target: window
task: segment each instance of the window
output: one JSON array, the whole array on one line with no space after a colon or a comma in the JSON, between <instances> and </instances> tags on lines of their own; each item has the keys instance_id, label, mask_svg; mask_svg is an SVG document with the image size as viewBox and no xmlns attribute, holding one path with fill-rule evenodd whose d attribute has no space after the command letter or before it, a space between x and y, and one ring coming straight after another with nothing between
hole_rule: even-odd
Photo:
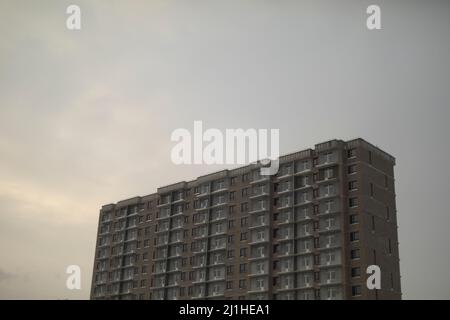
<instances>
[{"instance_id":1,"label":"window","mask_svg":"<svg viewBox=\"0 0 450 320\"><path fill-rule=\"evenodd\" d=\"M318 196L319 198L319 190L318 189L314 189L313 192L313 197L317 198Z\"/></svg>"},{"instance_id":2,"label":"window","mask_svg":"<svg viewBox=\"0 0 450 320\"><path fill-rule=\"evenodd\" d=\"M353 214L349 216L350 222L350 224L357 224L358 222L358 215L354 214Z\"/></svg>"},{"instance_id":3,"label":"window","mask_svg":"<svg viewBox=\"0 0 450 320\"><path fill-rule=\"evenodd\" d=\"M371 222L373 232L375 229L375 216L372 215L371 218Z\"/></svg>"},{"instance_id":4,"label":"window","mask_svg":"<svg viewBox=\"0 0 450 320\"><path fill-rule=\"evenodd\" d=\"M369 163L372 164L372 159L373 161L372 157L372 153L370 150L368 154L369 158Z\"/></svg>"},{"instance_id":5,"label":"window","mask_svg":"<svg viewBox=\"0 0 450 320\"><path fill-rule=\"evenodd\" d=\"M356 206L358 205L357 198L349 198L349 206L350 208L354 207L358 207Z\"/></svg>"},{"instance_id":6,"label":"window","mask_svg":"<svg viewBox=\"0 0 450 320\"><path fill-rule=\"evenodd\" d=\"M388 222L390 219L390 211L389 207L386 207L386 218Z\"/></svg>"},{"instance_id":7,"label":"window","mask_svg":"<svg viewBox=\"0 0 450 320\"><path fill-rule=\"evenodd\" d=\"M274 261L273 262L273 270L278 270L279 266L279 262L280 261L276 260Z\"/></svg>"},{"instance_id":8,"label":"window","mask_svg":"<svg viewBox=\"0 0 450 320\"><path fill-rule=\"evenodd\" d=\"M351 192L352 191L357 189L357 181L350 181L348 184L348 188Z\"/></svg>"},{"instance_id":9,"label":"window","mask_svg":"<svg viewBox=\"0 0 450 320\"><path fill-rule=\"evenodd\" d=\"M226 289L228 289L228 290L233 288L233 282L231 281L227 281L226 284Z\"/></svg>"},{"instance_id":10,"label":"window","mask_svg":"<svg viewBox=\"0 0 450 320\"><path fill-rule=\"evenodd\" d=\"M227 241L228 239L228 243L233 243L234 237L233 239L233 235L229 235Z\"/></svg>"},{"instance_id":11,"label":"window","mask_svg":"<svg viewBox=\"0 0 450 320\"><path fill-rule=\"evenodd\" d=\"M320 280L320 273L318 272L314 272L314 281L319 282Z\"/></svg>"},{"instance_id":12,"label":"window","mask_svg":"<svg viewBox=\"0 0 450 320\"><path fill-rule=\"evenodd\" d=\"M392 250L391 239L388 239L388 250L389 254L392 254Z\"/></svg>"},{"instance_id":13,"label":"window","mask_svg":"<svg viewBox=\"0 0 450 320\"><path fill-rule=\"evenodd\" d=\"M350 240L351 242L358 241L359 239L359 232L357 231L353 231L355 232L351 232L350 235Z\"/></svg>"},{"instance_id":14,"label":"window","mask_svg":"<svg viewBox=\"0 0 450 320\"><path fill-rule=\"evenodd\" d=\"M247 232L243 232L242 234L241 232L240 239L242 241L248 240L247 239Z\"/></svg>"},{"instance_id":15,"label":"window","mask_svg":"<svg viewBox=\"0 0 450 320\"><path fill-rule=\"evenodd\" d=\"M230 181L230 185L234 185L236 182L236 177L231 177Z\"/></svg>"},{"instance_id":16,"label":"window","mask_svg":"<svg viewBox=\"0 0 450 320\"><path fill-rule=\"evenodd\" d=\"M360 257L360 250L358 249L354 249L352 250L351 251L351 259L356 260L354 259L359 259Z\"/></svg>"},{"instance_id":17,"label":"window","mask_svg":"<svg viewBox=\"0 0 450 320\"><path fill-rule=\"evenodd\" d=\"M227 274L233 274L233 266L227 266Z\"/></svg>"},{"instance_id":18,"label":"window","mask_svg":"<svg viewBox=\"0 0 450 320\"><path fill-rule=\"evenodd\" d=\"M246 287L246 279L240 279L239 282L239 288L241 289L245 289Z\"/></svg>"},{"instance_id":19,"label":"window","mask_svg":"<svg viewBox=\"0 0 450 320\"><path fill-rule=\"evenodd\" d=\"M353 267L351 270L351 277L360 277L361 273L361 271L360 267Z\"/></svg>"},{"instance_id":20,"label":"window","mask_svg":"<svg viewBox=\"0 0 450 320\"><path fill-rule=\"evenodd\" d=\"M247 248L240 248L240 257L246 257L247 255Z\"/></svg>"},{"instance_id":21,"label":"window","mask_svg":"<svg viewBox=\"0 0 450 320\"><path fill-rule=\"evenodd\" d=\"M242 264L241 263L239 267L240 273L245 273L246 271L247 264L245 263Z\"/></svg>"},{"instance_id":22,"label":"window","mask_svg":"<svg viewBox=\"0 0 450 320\"><path fill-rule=\"evenodd\" d=\"M359 285L355 285L357 286L352 286L352 296L360 296L361 294L361 286Z\"/></svg>"},{"instance_id":23,"label":"window","mask_svg":"<svg viewBox=\"0 0 450 320\"><path fill-rule=\"evenodd\" d=\"M248 193L248 188L243 188L241 192L242 192L242 197L247 197Z\"/></svg>"},{"instance_id":24,"label":"window","mask_svg":"<svg viewBox=\"0 0 450 320\"><path fill-rule=\"evenodd\" d=\"M314 264L316 265L320 265L320 255L316 254L315 256L314 254Z\"/></svg>"},{"instance_id":25,"label":"window","mask_svg":"<svg viewBox=\"0 0 450 320\"><path fill-rule=\"evenodd\" d=\"M347 150L347 158L350 158L348 159L356 157L356 149L355 148Z\"/></svg>"},{"instance_id":26,"label":"window","mask_svg":"<svg viewBox=\"0 0 450 320\"><path fill-rule=\"evenodd\" d=\"M272 282L273 286L277 286L278 284L278 279L280 278L276 277L273 277Z\"/></svg>"},{"instance_id":27,"label":"window","mask_svg":"<svg viewBox=\"0 0 450 320\"><path fill-rule=\"evenodd\" d=\"M334 171L331 167L330 169L326 169L324 173L325 177L325 179L332 179L334 176Z\"/></svg>"},{"instance_id":28,"label":"window","mask_svg":"<svg viewBox=\"0 0 450 320\"><path fill-rule=\"evenodd\" d=\"M247 217L243 217L242 219L241 217L241 227L244 227L248 225L248 219Z\"/></svg>"},{"instance_id":29,"label":"window","mask_svg":"<svg viewBox=\"0 0 450 320\"><path fill-rule=\"evenodd\" d=\"M242 203L241 206L241 212L245 212L248 211L248 203L246 202L244 203Z\"/></svg>"},{"instance_id":30,"label":"window","mask_svg":"<svg viewBox=\"0 0 450 320\"><path fill-rule=\"evenodd\" d=\"M384 185L387 190L388 187L388 176L386 175L384 175Z\"/></svg>"},{"instance_id":31,"label":"window","mask_svg":"<svg viewBox=\"0 0 450 320\"><path fill-rule=\"evenodd\" d=\"M228 223L228 229L232 229L234 226L234 220L229 220Z\"/></svg>"},{"instance_id":32,"label":"window","mask_svg":"<svg viewBox=\"0 0 450 320\"><path fill-rule=\"evenodd\" d=\"M234 250L228 250L227 254L227 258L229 258L229 259L234 257Z\"/></svg>"},{"instance_id":33,"label":"window","mask_svg":"<svg viewBox=\"0 0 450 320\"><path fill-rule=\"evenodd\" d=\"M279 234L279 229L275 228L274 230L273 228L273 238L278 238Z\"/></svg>"},{"instance_id":34,"label":"window","mask_svg":"<svg viewBox=\"0 0 450 320\"><path fill-rule=\"evenodd\" d=\"M348 174L351 174L356 173L356 165L352 165L348 166Z\"/></svg>"},{"instance_id":35,"label":"window","mask_svg":"<svg viewBox=\"0 0 450 320\"><path fill-rule=\"evenodd\" d=\"M233 191L229 193L229 197L230 201L234 200L235 198L235 191Z\"/></svg>"},{"instance_id":36,"label":"window","mask_svg":"<svg viewBox=\"0 0 450 320\"><path fill-rule=\"evenodd\" d=\"M273 252L275 253L279 252L279 244L275 244L274 246L273 244Z\"/></svg>"}]
</instances>

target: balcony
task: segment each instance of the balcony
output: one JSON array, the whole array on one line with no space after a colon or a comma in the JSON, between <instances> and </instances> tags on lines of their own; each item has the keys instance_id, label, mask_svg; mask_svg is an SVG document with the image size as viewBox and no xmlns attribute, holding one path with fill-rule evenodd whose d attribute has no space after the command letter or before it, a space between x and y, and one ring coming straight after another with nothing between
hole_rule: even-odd
<instances>
[{"instance_id":1,"label":"balcony","mask_svg":"<svg viewBox=\"0 0 450 320\"><path fill-rule=\"evenodd\" d=\"M250 212L249 210L249 214L253 214L266 211L268 210L268 206L264 205L260 206L255 206Z\"/></svg>"},{"instance_id":2,"label":"balcony","mask_svg":"<svg viewBox=\"0 0 450 320\"><path fill-rule=\"evenodd\" d=\"M255 199L261 197L269 196L270 195L266 187L258 187L260 188L255 188L249 197L251 199Z\"/></svg>"},{"instance_id":3,"label":"balcony","mask_svg":"<svg viewBox=\"0 0 450 320\"><path fill-rule=\"evenodd\" d=\"M248 244L250 245L254 245L268 242L269 241L267 236L267 238L263 237L265 238L258 238L251 240L252 241Z\"/></svg>"},{"instance_id":4,"label":"balcony","mask_svg":"<svg viewBox=\"0 0 450 320\"><path fill-rule=\"evenodd\" d=\"M170 212L166 212L164 213L160 212L162 213L156 218L157 221L170 218Z\"/></svg>"},{"instance_id":5,"label":"balcony","mask_svg":"<svg viewBox=\"0 0 450 320\"><path fill-rule=\"evenodd\" d=\"M250 180L250 184L255 184L263 182L266 182L270 180L270 176L268 175L262 176L264 175L255 175L252 180L251 182Z\"/></svg>"}]
</instances>

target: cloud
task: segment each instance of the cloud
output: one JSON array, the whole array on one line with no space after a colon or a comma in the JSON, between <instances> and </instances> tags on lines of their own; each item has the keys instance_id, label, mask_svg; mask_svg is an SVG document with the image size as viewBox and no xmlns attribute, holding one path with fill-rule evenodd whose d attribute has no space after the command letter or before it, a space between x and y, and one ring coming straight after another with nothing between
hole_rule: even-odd
<instances>
[{"instance_id":1,"label":"cloud","mask_svg":"<svg viewBox=\"0 0 450 320\"><path fill-rule=\"evenodd\" d=\"M11 279L16 277L16 275L12 273L6 271L2 269L0 269L0 282Z\"/></svg>"}]
</instances>

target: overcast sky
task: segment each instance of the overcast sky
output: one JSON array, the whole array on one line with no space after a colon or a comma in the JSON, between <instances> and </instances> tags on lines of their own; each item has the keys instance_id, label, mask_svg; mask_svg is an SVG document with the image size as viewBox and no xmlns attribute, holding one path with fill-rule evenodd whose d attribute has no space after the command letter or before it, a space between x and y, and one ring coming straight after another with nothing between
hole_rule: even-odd
<instances>
[{"instance_id":1,"label":"overcast sky","mask_svg":"<svg viewBox=\"0 0 450 320\"><path fill-rule=\"evenodd\" d=\"M450 100L450 1L286 1L205 1L116 1L110 0L34 1L0 0L0 298L48 299L89 297L98 213L101 205L134 196L154 193L158 187L217 170L215 166L175 166L170 159L170 133L177 128L193 129L193 120L202 120L205 128L280 128L281 154L304 149L326 140L362 137L397 157L396 184L403 298L450 298L449 204L450 170L449 136ZM82 267L82 290L68 291L65 286L65 268L73 263ZM382 30L368 31L365 25L367 5L377 3L382 9ZM66 30L66 6L77 3L82 9L82 31Z\"/></svg>"}]
</instances>

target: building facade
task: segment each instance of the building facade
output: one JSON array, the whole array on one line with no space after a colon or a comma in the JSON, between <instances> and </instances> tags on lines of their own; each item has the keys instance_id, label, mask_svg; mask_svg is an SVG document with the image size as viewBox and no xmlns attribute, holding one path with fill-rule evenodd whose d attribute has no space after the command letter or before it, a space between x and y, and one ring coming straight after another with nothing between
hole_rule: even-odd
<instances>
[{"instance_id":1,"label":"building facade","mask_svg":"<svg viewBox=\"0 0 450 320\"><path fill-rule=\"evenodd\" d=\"M280 157L280 169L274 176L260 176L260 167L256 164L206 175L189 182L182 182L159 188L156 193L102 206L100 212L91 293L91 299L296 299L400 299L401 295L394 176L395 158L362 139L348 141L334 140L318 144L314 148ZM378 265L381 269L381 289L369 290L366 285L368 265Z\"/></svg>"}]
</instances>

